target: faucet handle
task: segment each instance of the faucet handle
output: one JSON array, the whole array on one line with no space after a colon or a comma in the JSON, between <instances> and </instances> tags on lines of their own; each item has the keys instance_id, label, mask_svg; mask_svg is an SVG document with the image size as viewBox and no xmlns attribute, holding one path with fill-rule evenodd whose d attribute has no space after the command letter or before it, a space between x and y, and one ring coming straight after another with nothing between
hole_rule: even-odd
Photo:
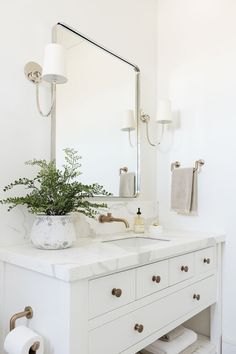
<instances>
[{"instance_id":1,"label":"faucet handle","mask_svg":"<svg viewBox=\"0 0 236 354\"><path fill-rule=\"evenodd\" d=\"M98 221L101 223L107 222L111 222L112 215L111 213L107 213L107 215L101 214L99 216Z\"/></svg>"}]
</instances>

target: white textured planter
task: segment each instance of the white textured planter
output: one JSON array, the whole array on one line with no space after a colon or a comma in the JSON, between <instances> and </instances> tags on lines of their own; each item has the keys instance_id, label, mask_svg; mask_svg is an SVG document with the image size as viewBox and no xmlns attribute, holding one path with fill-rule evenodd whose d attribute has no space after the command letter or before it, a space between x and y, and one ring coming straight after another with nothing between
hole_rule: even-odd
<instances>
[{"instance_id":1,"label":"white textured planter","mask_svg":"<svg viewBox=\"0 0 236 354\"><path fill-rule=\"evenodd\" d=\"M76 234L72 216L71 215L57 216L37 215L32 227L31 234L31 240L34 246L41 249L53 249L55 250L64 249L72 246L73 241L76 239Z\"/></svg>"}]
</instances>

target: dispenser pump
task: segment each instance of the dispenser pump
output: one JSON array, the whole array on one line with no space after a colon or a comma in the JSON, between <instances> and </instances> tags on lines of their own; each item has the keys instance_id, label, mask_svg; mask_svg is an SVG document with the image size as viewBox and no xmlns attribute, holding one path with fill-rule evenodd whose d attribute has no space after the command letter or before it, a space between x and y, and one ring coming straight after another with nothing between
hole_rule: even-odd
<instances>
[{"instance_id":1,"label":"dispenser pump","mask_svg":"<svg viewBox=\"0 0 236 354\"><path fill-rule=\"evenodd\" d=\"M144 233L145 229L144 220L142 216L141 217L141 213L140 208L138 208L137 215L135 218L134 223L134 232L139 233Z\"/></svg>"}]
</instances>

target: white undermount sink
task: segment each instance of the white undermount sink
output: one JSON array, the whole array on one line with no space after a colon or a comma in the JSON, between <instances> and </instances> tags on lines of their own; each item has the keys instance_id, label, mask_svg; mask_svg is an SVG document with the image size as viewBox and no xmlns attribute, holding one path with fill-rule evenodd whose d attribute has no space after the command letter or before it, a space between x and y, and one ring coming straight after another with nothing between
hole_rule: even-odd
<instances>
[{"instance_id":1,"label":"white undermount sink","mask_svg":"<svg viewBox=\"0 0 236 354\"><path fill-rule=\"evenodd\" d=\"M147 237L129 237L129 238L110 240L102 241L105 243L112 243L115 245L122 247L142 247L146 246L155 245L158 243L161 243L171 241L168 239L158 239Z\"/></svg>"}]
</instances>

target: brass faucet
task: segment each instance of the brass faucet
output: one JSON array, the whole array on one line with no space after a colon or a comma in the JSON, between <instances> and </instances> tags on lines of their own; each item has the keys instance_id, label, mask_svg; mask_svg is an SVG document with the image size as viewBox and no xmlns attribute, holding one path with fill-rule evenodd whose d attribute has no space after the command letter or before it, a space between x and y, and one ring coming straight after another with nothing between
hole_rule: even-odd
<instances>
[{"instance_id":1,"label":"brass faucet","mask_svg":"<svg viewBox=\"0 0 236 354\"><path fill-rule=\"evenodd\" d=\"M129 228L129 224L127 220L123 218L117 218L112 216L112 213L107 213L107 215L99 215L99 218L98 219L100 223L111 222L123 222L125 224L126 228Z\"/></svg>"}]
</instances>

